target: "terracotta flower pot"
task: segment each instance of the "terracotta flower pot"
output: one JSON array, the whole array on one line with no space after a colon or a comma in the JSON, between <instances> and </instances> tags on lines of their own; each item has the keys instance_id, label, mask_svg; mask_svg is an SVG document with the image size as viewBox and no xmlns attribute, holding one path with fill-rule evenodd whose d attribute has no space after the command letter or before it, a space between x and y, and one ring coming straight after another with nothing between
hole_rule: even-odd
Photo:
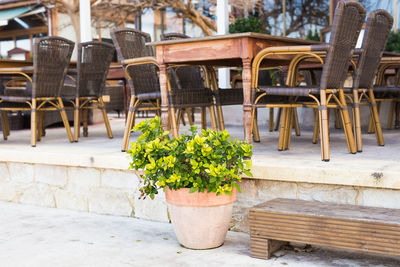
<instances>
[{"instance_id":1,"label":"terracotta flower pot","mask_svg":"<svg viewBox=\"0 0 400 267\"><path fill-rule=\"evenodd\" d=\"M218 196L214 193L189 193L189 189L185 188L177 190L170 190L167 188L165 193L173 226L179 243L185 247L193 249L207 249L221 246L224 242L225 238L230 222L232 215L232 204L236 199L236 190L232 191L232 197L225 194Z\"/></svg>"}]
</instances>

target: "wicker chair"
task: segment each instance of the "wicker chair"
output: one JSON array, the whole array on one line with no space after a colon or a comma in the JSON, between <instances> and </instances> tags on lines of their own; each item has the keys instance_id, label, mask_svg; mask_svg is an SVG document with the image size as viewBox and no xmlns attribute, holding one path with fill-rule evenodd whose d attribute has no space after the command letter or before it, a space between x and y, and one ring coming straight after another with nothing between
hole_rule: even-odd
<instances>
[{"instance_id":1,"label":"wicker chair","mask_svg":"<svg viewBox=\"0 0 400 267\"><path fill-rule=\"evenodd\" d=\"M366 11L362 5L354 1L340 1L336 8L332 30L329 44L305 46L281 47L277 47L267 48L259 52L254 59L252 65L252 82L253 94L258 90L263 91L265 96L270 95L279 95L287 97L287 102L282 106L284 107L282 116L280 136L278 146L278 150L284 150L289 149L293 111L295 107L308 106L313 107L317 104L319 111L319 117L321 148L321 157L323 161L329 161L330 157L329 148L329 132L327 111L328 107L335 107L339 106L343 123L348 149L350 153L356 153L356 147L343 88L356 42L363 23L365 19ZM269 56L278 54L293 55L293 58L289 66L289 70L287 80L287 86L277 87L270 87L258 86L258 70L262 61ZM319 87L298 87L296 80L297 66L303 59L312 57L323 63L323 68L320 85ZM253 118L252 123L255 123L254 118L255 110L266 105L258 104L262 95L253 100ZM296 98L310 98L315 101L309 105L305 101L297 104ZM321 54L326 54L325 62L322 59ZM329 100L334 100L337 104L331 104Z\"/></svg>"},{"instance_id":2,"label":"wicker chair","mask_svg":"<svg viewBox=\"0 0 400 267\"><path fill-rule=\"evenodd\" d=\"M71 102L74 107L74 139L77 143L80 135L80 112L83 116L84 136L87 136L87 114L89 109L100 109L102 113L109 139L113 137L103 100L103 91L105 87L106 79L114 51L113 45L104 42L94 41L77 44L78 46L77 77L75 84L64 86L65 91L74 92L72 95L65 92L62 95L63 100Z\"/></svg>"},{"instance_id":3,"label":"wicker chair","mask_svg":"<svg viewBox=\"0 0 400 267\"><path fill-rule=\"evenodd\" d=\"M144 44L151 41L150 35L130 28L120 28L111 30L111 36L119 58L123 64L125 77L131 89L131 96L129 108L122 146L122 151L126 151L128 147L130 134L131 130L135 123L136 112L143 110L151 110L156 112L156 114L160 114L160 109L161 97L160 88L157 71L158 67L152 48Z\"/></svg>"},{"instance_id":4,"label":"wicker chair","mask_svg":"<svg viewBox=\"0 0 400 267\"><path fill-rule=\"evenodd\" d=\"M376 77L374 88L374 94L377 105L378 114L379 114L382 101L383 102L390 102L390 107L387 124L387 129L393 129L393 123L396 129L400 128L400 62L400 57L396 56L382 58L382 62L378 70ZM371 115L370 118L368 128L368 133L374 133L375 129L374 122ZM394 72L389 74L388 75L387 71Z\"/></svg>"},{"instance_id":5,"label":"wicker chair","mask_svg":"<svg viewBox=\"0 0 400 267\"><path fill-rule=\"evenodd\" d=\"M393 24L393 18L386 10L377 10L370 13L367 22L362 45L361 48L356 50L355 53L359 55L356 69L354 73L353 86L352 90L353 96L353 108L355 116L355 132L357 148L358 153L362 151L361 123L360 116L360 109L359 105L362 98L366 100L369 105L377 141L378 145L383 146L384 142L379 116L375 99L374 91L380 92L389 92L393 89L388 89L384 87L374 87L374 81L381 59L384 50Z\"/></svg>"},{"instance_id":6,"label":"wicker chair","mask_svg":"<svg viewBox=\"0 0 400 267\"><path fill-rule=\"evenodd\" d=\"M26 78L26 85L22 87L5 88L4 96L0 96L0 109L4 115L4 111L31 111L31 145L35 148L37 139L41 136L42 126L37 127L38 121L38 112L41 116L45 111L56 110L60 112L70 143L73 139L68 120L60 94L62 88L65 75L67 71L74 46L73 42L61 37L45 37L34 40L33 75L32 79L23 69L17 69L1 70L0 75L7 75L13 74ZM7 120L3 119L6 130L8 132Z\"/></svg>"},{"instance_id":7,"label":"wicker chair","mask_svg":"<svg viewBox=\"0 0 400 267\"><path fill-rule=\"evenodd\" d=\"M209 109L211 121L213 129L217 128L216 118L215 116L213 94L211 89L206 87L201 71L201 67L195 66L177 66L168 69L169 77L171 88L168 92L169 108L178 110L177 122L182 115L184 110L188 115L189 122L192 126L193 122L189 110L193 108L201 107L201 120L202 128L206 129L206 108ZM189 38L189 36L179 33L167 33L160 36L161 41ZM178 132L178 124L176 121L176 126L175 126ZM206 70L205 66L203 69Z\"/></svg>"}]
</instances>

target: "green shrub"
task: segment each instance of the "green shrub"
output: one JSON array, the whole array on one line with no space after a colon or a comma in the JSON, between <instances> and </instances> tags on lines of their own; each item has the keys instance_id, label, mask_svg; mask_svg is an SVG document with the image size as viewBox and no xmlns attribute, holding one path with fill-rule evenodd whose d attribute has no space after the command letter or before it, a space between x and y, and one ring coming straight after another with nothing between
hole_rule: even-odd
<instances>
[{"instance_id":1,"label":"green shrub","mask_svg":"<svg viewBox=\"0 0 400 267\"><path fill-rule=\"evenodd\" d=\"M177 138L170 138L169 132L163 130L160 120L157 116L155 119L144 121L135 126L133 130L143 132L136 142L131 143L131 147L128 152L131 158L130 169L143 170L145 174L141 175L141 197L151 196L152 200L160 188L175 190L182 188L190 188L190 192L216 192L218 196L223 193L230 195L235 187L240 192L239 182L242 174L252 176L250 171L251 161L247 159L252 156L252 145L236 140L232 140L229 133L225 130L220 132L208 129L198 132L196 127L191 126L190 133L183 133Z\"/></svg>"},{"instance_id":2,"label":"green shrub","mask_svg":"<svg viewBox=\"0 0 400 267\"><path fill-rule=\"evenodd\" d=\"M400 53L400 32L394 33L395 32L391 32L387 43L386 48L385 50L389 52L393 52Z\"/></svg>"},{"instance_id":3,"label":"green shrub","mask_svg":"<svg viewBox=\"0 0 400 267\"><path fill-rule=\"evenodd\" d=\"M316 28L315 27L314 34L311 29L309 29L306 37L307 40L320 41L320 37Z\"/></svg>"},{"instance_id":4,"label":"green shrub","mask_svg":"<svg viewBox=\"0 0 400 267\"><path fill-rule=\"evenodd\" d=\"M262 27L261 21L257 18L252 16L247 17L249 18L238 18L234 23L229 25L229 33L238 33L249 32L264 33L265 31Z\"/></svg>"}]
</instances>

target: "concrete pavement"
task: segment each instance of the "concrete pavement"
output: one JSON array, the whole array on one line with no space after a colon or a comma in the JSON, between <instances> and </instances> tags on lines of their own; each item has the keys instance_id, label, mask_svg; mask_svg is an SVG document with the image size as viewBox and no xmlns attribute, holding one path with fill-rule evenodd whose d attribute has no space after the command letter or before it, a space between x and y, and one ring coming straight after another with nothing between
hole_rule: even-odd
<instances>
[{"instance_id":1,"label":"concrete pavement","mask_svg":"<svg viewBox=\"0 0 400 267\"><path fill-rule=\"evenodd\" d=\"M45 208L6 202L0 202L0 266L14 267L25 266L56 267L71 266L187 266L356 266L399 266L400 258L365 255L357 253L329 250L316 248L314 252L279 251L276 256L269 260L252 259L249 254L249 238L247 234L234 232L228 232L225 244L220 248L200 251L185 249L177 243L171 224L148 221L125 217L100 215L96 214L58 209Z\"/></svg>"}]
</instances>

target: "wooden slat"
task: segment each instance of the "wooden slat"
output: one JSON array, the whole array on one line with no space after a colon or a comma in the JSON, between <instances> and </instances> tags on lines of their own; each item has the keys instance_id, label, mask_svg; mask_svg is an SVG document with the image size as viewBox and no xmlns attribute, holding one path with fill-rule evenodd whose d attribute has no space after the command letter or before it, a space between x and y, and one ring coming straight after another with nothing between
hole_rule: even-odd
<instances>
[{"instance_id":1,"label":"wooden slat","mask_svg":"<svg viewBox=\"0 0 400 267\"><path fill-rule=\"evenodd\" d=\"M288 199L274 199L274 200L263 203L252 208L253 210L286 214L292 214L305 215L317 217L336 218L346 220L353 220L393 224L400 226L400 210L396 209L392 209L351 205L347 205L323 202Z\"/></svg>"},{"instance_id":2,"label":"wooden slat","mask_svg":"<svg viewBox=\"0 0 400 267\"><path fill-rule=\"evenodd\" d=\"M264 230L256 229L251 230L251 233L258 236L268 236L269 233L291 233L295 234L304 235L317 238L338 240L345 242L353 242L355 239L357 243L374 244L379 244L383 246L388 246L395 247L400 251L400 240L393 240L389 236L378 238L379 237L361 236L357 235L356 233L350 234L336 232L332 232L324 230L325 229L311 231L308 229L295 228L295 227L282 226L280 227L270 227L267 229L264 228Z\"/></svg>"},{"instance_id":3,"label":"wooden slat","mask_svg":"<svg viewBox=\"0 0 400 267\"><path fill-rule=\"evenodd\" d=\"M266 247L269 243L264 240L277 240L322 245L338 248L355 250L365 252L371 252L379 254L400 255L400 211L395 209L390 209L339 204L287 199L276 199L256 206L250 209L249 216L252 256L263 258L269 258L269 253L265 254Z\"/></svg>"},{"instance_id":4,"label":"wooden slat","mask_svg":"<svg viewBox=\"0 0 400 267\"><path fill-rule=\"evenodd\" d=\"M399 250L394 250L388 249L387 247L371 248L364 248L359 246L359 244L351 244L337 241L337 242L333 241L329 242L319 239L312 238L300 236L273 234L272 233L267 236L269 237L263 237L267 239L282 240L292 242L308 244L312 244L331 247L338 248L354 250L364 252L371 252L379 254L394 255L399 255Z\"/></svg>"},{"instance_id":5,"label":"wooden slat","mask_svg":"<svg viewBox=\"0 0 400 267\"><path fill-rule=\"evenodd\" d=\"M15 37L20 36L25 36L34 35L42 33L47 33L48 31L48 27L46 26L37 26L39 27L34 27L27 29L21 29L4 31L0 31L0 39L6 39Z\"/></svg>"},{"instance_id":6,"label":"wooden slat","mask_svg":"<svg viewBox=\"0 0 400 267\"><path fill-rule=\"evenodd\" d=\"M294 224L286 224L272 220L268 220L262 219L264 220L251 221L251 225L250 230L259 230L263 227L268 230L269 227L291 226L297 229L306 229L314 232L316 228L317 229L323 228L325 231L333 233L345 233L349 235L353 235L354 234L359 236L363 235L367 235L371 237L378 238L382 238L389 239L395 241L400 241L400 233L394 233L388 232L384 233L375 231L377 229L372 229L366 230L362 228L339 228L334 225L324 224L326 225L318 224L319 225L311 224L309 225L292 223Z\"/></svg>"},{"instance_id":7,"label":"wooden slat","mask_svg":"<svg viewBox=\"0 0 400 267\"><path fill-rule=\"evenodd\" d=\"M0 6L0 10L4 10L19 7L31 5L37 4L40 2L37 0L26 0L24 1L0 1L2 2Z\"/></svg>"},{"instance_id":8,"label":"wooden slat","mask_svg":"<svg viewBox=\"0 0 400 267\"><path fill-rule=\"evenodd\" d=\"M350 230L353 227L361 227L373 231L375 231L378 226L381 233L387 233L396 235L399 234L399 229L397 226L385 224L378 224L368 223L364 222L364 223L356 221L341 221L336 219L308 217L290 216L271 214L266 213L261 215L261 214L254 215L250 212L249 216L252 221L251 217L259 217L263 219L273 218L275 221L284 223L285 222L292 222L296 219L296 223L312 224L316 227L322 223L328 223L333 226L346 228L348 226Z\"/></svg>"}]
</instances>

